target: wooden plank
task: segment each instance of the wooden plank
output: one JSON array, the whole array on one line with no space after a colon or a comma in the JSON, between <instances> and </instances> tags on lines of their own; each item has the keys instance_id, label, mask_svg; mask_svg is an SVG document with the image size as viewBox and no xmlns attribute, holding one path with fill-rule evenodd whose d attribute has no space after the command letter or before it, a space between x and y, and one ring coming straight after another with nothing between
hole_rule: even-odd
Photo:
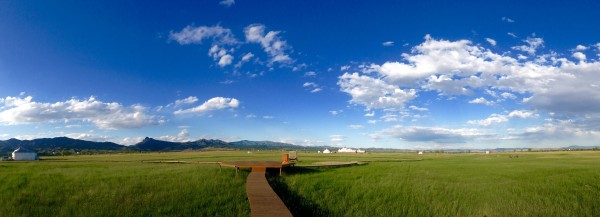
<instances>
[{"instance_id":1,"label":"wooden plank","mask_svg":"<svg viewBox=\"0 0 600 217\"><path fill-rule=\"evenodd\" d=\"M246 187L248 199L250 203L252 217L269 217L273 216L282 217L291 217L292 214L275 192L271 188L266 179L265 174L267 166L256 166L252 168L252 172L248 175L247 180Z\"/></svg>"}]
</instances>

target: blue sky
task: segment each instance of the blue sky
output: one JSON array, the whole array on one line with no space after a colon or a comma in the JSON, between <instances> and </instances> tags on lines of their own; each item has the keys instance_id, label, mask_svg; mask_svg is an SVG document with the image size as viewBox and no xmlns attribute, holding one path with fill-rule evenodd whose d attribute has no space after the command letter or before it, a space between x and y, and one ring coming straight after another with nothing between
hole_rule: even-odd
<instances>
[{"instance_id":1,"label":"blue sky","mask_svg":"<svg viewBox=\"0 0 600 217\"><path fill-rule=\"evenodd\" d=\"M111 141L128 145L137 143L146 136L171 141L186 141L207 138L231 141L246 139L279 141L302 145L329 145L361 148L372 147L421 149L515 147L559 147L571 145L597 145L600 134L600 30L599 2L583 1L565 3L516 1L426 1L216 1L135 2L109 1L88 2L74 1L0 1L0 139L16 138L25 139L62 136L97 141Z\"/></svg>"}]
</instances>

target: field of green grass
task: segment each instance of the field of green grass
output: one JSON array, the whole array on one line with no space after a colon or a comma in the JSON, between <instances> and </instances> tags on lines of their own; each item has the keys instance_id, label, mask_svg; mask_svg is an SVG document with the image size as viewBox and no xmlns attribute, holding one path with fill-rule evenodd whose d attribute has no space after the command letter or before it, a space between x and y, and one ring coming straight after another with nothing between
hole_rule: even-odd
<instances>
[{"instance_id":1,"label":"field of green grass","mask_svg":"<svg viewBox=\"0 0 600 217\"><path fill-rule=\"evenodd\" d=\"M600 152L551 152L539 153L529 152L482 154L433 154L417 155L413 153L372 153L363 155L299 153L299 166L325 161L362 161L368 164L348 167L311 168L300 167L288 168L281 177L274 173L268 176L270 183L295 216L600 216ZM245 178L249 171L244 169L237 177L233 168L221 168L212 162L242 160L280 160L283 152L277 151L254 152L250 154L240 151L187 152L48 157L36 162L0 162L0 216L249 216L250 210L245 193ZM179 161L185 163L149 163ZM508 155L519 155L515 159Z\"/></svg>"}]
</instances>

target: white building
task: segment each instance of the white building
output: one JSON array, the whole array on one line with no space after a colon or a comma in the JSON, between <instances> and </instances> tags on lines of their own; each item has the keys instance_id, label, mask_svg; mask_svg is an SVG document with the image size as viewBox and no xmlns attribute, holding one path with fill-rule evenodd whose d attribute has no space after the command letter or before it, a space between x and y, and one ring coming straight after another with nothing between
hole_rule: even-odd
<instances>
[{"instance_id":1,"label":"white building","mask_svg":"<svg viewBox=\"0 0 600 217\"><path fill-rule=\"evenodd\" d=\"M328 149L326 149L321 153L328 154L332 152Z\"/></svg>"},{"instance_id":2,"label":"white building","mask_svg":"<svg viewBox=\"0 0 600 217\"><path fill-rule=\"evenodd\" d=\"M38 156L36 152L34 151L23 148L19 148L12 152L12 159L15 160L38 160Z\"/></svg>"},{"instance_id":3,"label":"white building","mask_svg":"<svg viewBox=\"0 0 600 217\"><path fill-rule=\"evenodd\" d=\"M340 149L339 148L338 153L356 153L356 150L351 149L349 148L345 148L345 147Z\"/></svg>"}]
</instances>

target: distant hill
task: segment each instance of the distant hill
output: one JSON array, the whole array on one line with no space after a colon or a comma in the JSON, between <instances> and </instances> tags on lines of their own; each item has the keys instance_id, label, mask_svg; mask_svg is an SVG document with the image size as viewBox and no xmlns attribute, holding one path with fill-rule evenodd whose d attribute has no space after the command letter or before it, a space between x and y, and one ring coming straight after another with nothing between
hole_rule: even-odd
<instances>
[{"instance_id":1,"label":"distant hill","mask_svg":"<svg viewBox=\"0 0 600 217\"><path fill-rule=\"evenodd\" d=\"M23 147L29 149L34 150L41 154L46 155L54 153L71 154L81 151L85 153L125 152L138 151L166 151L198 150L210 148L241 149L296 149L300 150L313 149L317 149L320 147L311 147L299 146L286 143L267 141L251 141L245 140L234 142L226 142L221 140L205 139L201 139L196 141L182 142L171 142L154 139L147 137L137 144L130 146L125 146L110 142L97 142L74 139L66 137L57 137L55 138L43 138L31 140L17 140L19 139L0 140L0 155L4 156L10 153L19 147ZM64 152L68 150L71 152Z\"/></svg>"},{"instance_id":2,"label":"distant hill","mask_svg":"<svg viewBox=\"0 0 600 217\"><path fill-rule=\"evenodd\" d=\"M240 140L242 141L232 142L228 143L236 147L263 148L307 148L304 146L299 146L286 143L267 141L256 141Z\"/></svg>"},{"instance_id":3,"label":"distant hill","mask_svg":"<svg viewBox=\"0 0 600 217\"><path fill-rule=\"evenodd\" d=\"M40 152L41 151L64 150L64 149L71 150L110 150L112 151L125 150L127 146L125 146L110 142L96 142L74 139L66 137L58 137L54 138L43 138L31 140L25 140L11 139L3 141L0 141L0 154L4 155L13 151L18 147L22 147Z\"/></svg>"},{"instance_id":4,"label":"distant hill","mask_svg":"<svg viewBox=\"0 0 600 217\"><path fill-rule=\"evenodd\" d=\"M233 146L226 142L219 140L209 140L203 139L195 141L187 142L171 142L158 140L146 137L144 140L132 146L127 147L134 150L151 151L164 151L197 150L211 147L214 148L234 148Z\"/></svg>"}]
</instances>

